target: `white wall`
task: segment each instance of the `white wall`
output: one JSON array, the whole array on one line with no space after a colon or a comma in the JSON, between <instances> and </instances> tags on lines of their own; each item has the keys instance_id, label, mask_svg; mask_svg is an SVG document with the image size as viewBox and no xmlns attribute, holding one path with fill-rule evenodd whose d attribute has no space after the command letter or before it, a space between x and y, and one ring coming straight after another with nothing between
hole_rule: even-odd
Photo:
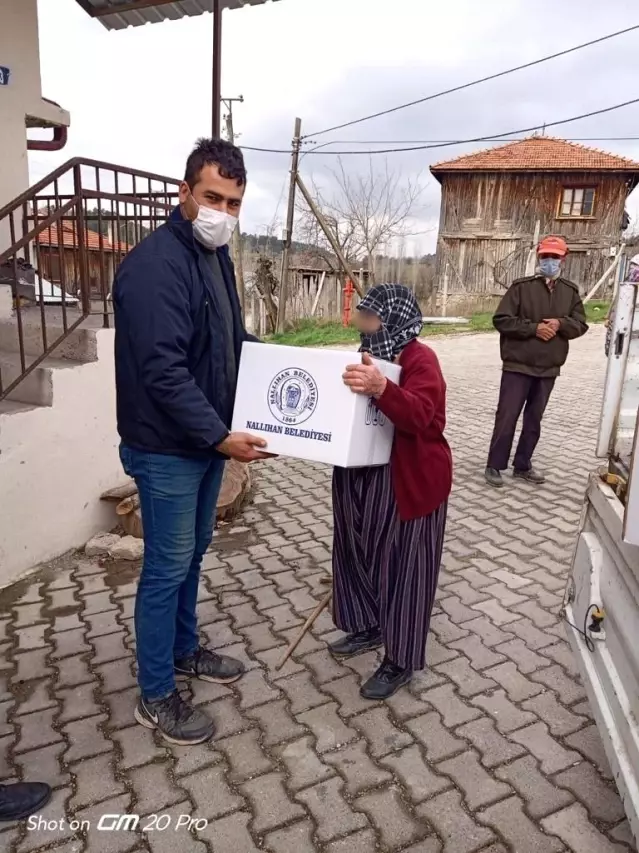
<instances>
[{"instance_id":1,"label":"white wall","mask_svg":"<svg viewBox=\"0 0 639 853\"><path fill-rule=\"evenodd\" d=\"M27 150L26 118L64 125L69 125L69 116L67 112L42 100L38 31L37 0L0 0L0 65L10 68L9 84L0 88L0 209L27 189L29 185ZM7 223L0 227L0 253L10 245Z\"/></svg>"},{"instance_id":2,"label":"white wall","mask_svg":"<svg viewBox=\"0 0 639 853\"><path fill-rule=\"evenodd\" d=\"M20 413L0 415L0 588L40 563L53 558L72 548L82 546L95 532L115 526L114 506L98 500L102 492L126 481L118 457L118 436L116 430L113 346L114 330L97 331L98 361L53 371L53 406Z\"/></svg>"},{"instance_id":3,"label":"white wall","mask_svg":"<svg viewBox=\"0 0 639 853\"><path fill-rule=\"evenodd\" d=\"M29 183L27 156L25 119L29 104L41 96L40 67L37 22L37 0L4 0L0 5L0 64L10 68L9 85L0 87L0 149L2 153L0 160L0 208L27 188Z\"/></svg>"},{"instance_id":4,"label":"white wall","mask_svg":"<svg viewBox=\"0 0 639 853\"><path fill-rule=\"evenodd\" d=\"M0 284L0 320L8 319L12 316L13 308L13 303L12 292L10 286Z\"/></svg>"}]
</instances>

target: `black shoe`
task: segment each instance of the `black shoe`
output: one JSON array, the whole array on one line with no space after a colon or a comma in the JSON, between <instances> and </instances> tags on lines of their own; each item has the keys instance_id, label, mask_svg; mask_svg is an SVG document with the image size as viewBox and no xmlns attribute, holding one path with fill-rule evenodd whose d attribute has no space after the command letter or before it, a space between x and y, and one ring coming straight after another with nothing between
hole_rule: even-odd
<instances>
[{"instance_id":1,"label":"black shoe","mask_svg":"<svg viewBox=\"0 0 639 853\"><path fill-rule=\"evenodd\" d=\"M48 784L36 782L37 783L19 783L0 785L0 821L12 821L24 819L38 811L48 803L52 793L51 789Z\"/></svg>"},{"instance_id":2,"label":"black shoe","mask_svg":"<svg viewBox=\"0 0 639 853\"><path fill-rule=\"evenodd\" d=\"M500 488L504 485L502 477L500 471L491 467L487 467L484 474L486 482L490 485L496 488Z\"/></svg>"},{"instance_id":3,"label":"black shoe","mask_svg":"<svg viewBox=\"0 0 639 853\"><path fill-rule=\"evenodd\" d=\"M513 472L513 477L517 479L521 479L536 485L544 484L546 479L545 476L531 467L530 469L524 471L515 469Z\"/></svg>"},{"instance_id":4,"label":"black shoe","mask_svg":"<svg viewBox=\"0 0 639 853\"><path fill-rule=\"evenodd\" d=\"M378 627L361 632L352 633L329 645L329 650L336 658L348 658L373 650L380 648L383 644L381 633Z\"/></svg>"},{"instance_id":5,"label":"black shoe","mask_svg":"<svg viewBox=\"0 0 639 853\"><path fill-rule=\"evenodd\" d=\"M167 742L179 745L193 745L208 741L215 733L214 724L208 715L184 700L176 690L166 698L154 701L145 701L141 697L136 707L134 714L136 721L146 728L157 730Z\"/></svg>"},{"instance_id":6,"label":"black shoe","mask_svg":"<svg viewBox=\"0 0 639 853\"><path fill-rule=\"evenodd\" d=\"M393 695L403 686L410 682L413 675L413 671L409 669L404 669L385 659L378 669L364 684L360 689L360 693L363 698L375 701L384 700L389 698Z\"/></svg>"},{"instance_id":7,"label":"black shoe","mask_svg":"<svg viewBox=\"0 0 639 853\"><path fill-rule=\"evenodd\" d=\"M185 677L193 677L201 680L215 683L226 684L237 681L245 672L245 667L240 661L227 656L218 654L203 647L199 647L194 654L186 658L176 659L174 663L175 674Z\"/></svg>"}]
</instances>

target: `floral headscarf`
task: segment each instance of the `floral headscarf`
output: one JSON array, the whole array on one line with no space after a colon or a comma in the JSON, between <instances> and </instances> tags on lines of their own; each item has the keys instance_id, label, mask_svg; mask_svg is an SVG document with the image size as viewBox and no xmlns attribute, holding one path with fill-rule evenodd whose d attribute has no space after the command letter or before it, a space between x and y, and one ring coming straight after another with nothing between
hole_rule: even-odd
<instances>
[{"instance_id":1,"label":"floral headscarf","mask_svg":"<svg viewBox=\"0 0 639 853\"><path fill-rule=\"evenodd\" d=\"M360 351L369 352L373 357L392 362L405 347L409 343L420 335L423 325L422 313L412 290L402 285L392 284L376 285L369 290L357 307L358 310L370 311L381 320L381 329L371 335L365 334L360 335L361 342Z\"/></svg>"}]
</instances>

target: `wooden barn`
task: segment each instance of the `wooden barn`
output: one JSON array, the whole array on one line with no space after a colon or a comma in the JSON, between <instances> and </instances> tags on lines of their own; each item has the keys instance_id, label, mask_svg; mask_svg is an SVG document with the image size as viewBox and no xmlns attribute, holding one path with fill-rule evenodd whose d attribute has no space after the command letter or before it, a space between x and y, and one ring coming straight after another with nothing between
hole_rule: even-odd
<instances>
[{"instance_id":1,"label":"wooden barn","mask_svg":"<svg viewBox=\"0 0 639 853\"><path fill-rule=\"evenodd\" d=\"M610 265L621 242L628 220L625 210L626 199L639 182L639 163L614 155L556 138L536 136L433 165L430 170L443 187L437 250L437 280L440 294L444 292L451 307L475 309L501 295L513 279L526 274L526 262L537 235L563 235L571 249L565 274L585 292L596 282Z\"/></svg>"},{"instance_id":2,"label":"wooden barn","mask_svg":"<svg viewBox=\"0 0 639 853\"><path fill-rule=\"evenodd\" d=\"M75 295L80 288L80 246L75 221L62 220L38 234L40 272L45 278L57 285L65 288L68 293ZM122 241L114 242L92 230L86 228L85 233L87 268L92 296L99 297L102 293L103 287L106 294L110 293L115 273L121 261L131 247Z\"/></svg>"}]
</instances>

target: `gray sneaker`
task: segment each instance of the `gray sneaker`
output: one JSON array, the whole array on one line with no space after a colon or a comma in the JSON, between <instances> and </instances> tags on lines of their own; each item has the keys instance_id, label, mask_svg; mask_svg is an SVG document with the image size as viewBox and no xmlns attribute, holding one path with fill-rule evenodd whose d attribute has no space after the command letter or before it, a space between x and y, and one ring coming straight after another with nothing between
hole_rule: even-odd
<instances>
[{"instance_id":1,"label":"gray sneaker","mask_svg":"<svg viewBox=\"0 0 639 853\"><path fill-rule=\"evenodd\" d=\"M504 484L500 471L490 467L485 468L485 479L488 484L496 488L502 488Z\"/></svg>"},{"instance_id":2,"label":"gray sneaker","mask_svg":"<svg viewBox=\"0 0 639 853\"><path fill-rule=\"evenodd\" d=\"M184 700L176 689L166 698L154 701L146 701L140 698L134 712L134 716L137 722L148 729L156 729L167 742L178 745L193 745L205 742L212 738L215 732L214 724L208 715Z\"/></svg>"},{"instance_id":3,"label":"gray sneaker","mask_svg":"<svg viewBox=\"0 0 639 853\"><path fill-rule=\"evenodd\" d=\"M546 479L545 476L531 467L531 468L525 471L515 469L513 472L513 478L524 480L533 484L538 485L544 484Z\"/></svg>"},{"instance_id":4,"label":"gray sneaker","mask_svg":"<svg viewBox=\"0 0 639 853\"><path fill-rule=\"evenodd\" d=\"M217 653L204 647L200 646L192 656L174 660L174 672L183 679L191 677L212 683L227 684L237 681L246 671L243 663L229 656Z\"/></svg>"}]
</instances>

